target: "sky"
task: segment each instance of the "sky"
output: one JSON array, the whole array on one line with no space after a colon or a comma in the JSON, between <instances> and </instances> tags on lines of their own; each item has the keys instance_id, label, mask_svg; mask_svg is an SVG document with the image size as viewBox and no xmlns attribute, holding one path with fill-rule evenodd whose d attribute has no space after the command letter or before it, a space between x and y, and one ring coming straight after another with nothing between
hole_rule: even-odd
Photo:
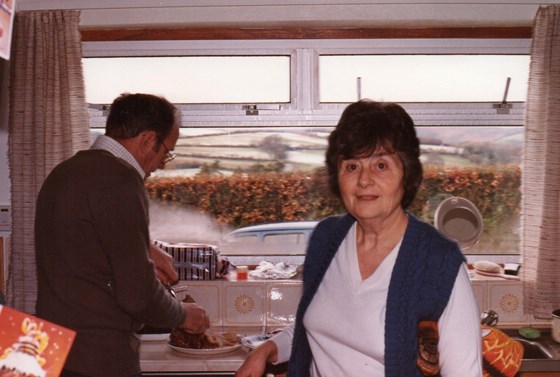
<instances>
[{"instance_id":1,"label":"sky","mask_svg":"<svg viewBox=\"0 0 560 377\"><path fill-rule=\"evenodd\" d=\"M359 96L376 100L403 102L502 102L509 76L510 80L506 99L511 102L524 101L526 97L530 57L526 55L393 55L346 56L320 56L319 67L320 97L322 102L351 102L357 100ZM122 92L147 92L162 95L174 103L221 103L290 102L290 60L288 56L209 56L203 57L139 57L117 58L83 58L87 102L108 104Z\"/></svg>"}]
</instances>

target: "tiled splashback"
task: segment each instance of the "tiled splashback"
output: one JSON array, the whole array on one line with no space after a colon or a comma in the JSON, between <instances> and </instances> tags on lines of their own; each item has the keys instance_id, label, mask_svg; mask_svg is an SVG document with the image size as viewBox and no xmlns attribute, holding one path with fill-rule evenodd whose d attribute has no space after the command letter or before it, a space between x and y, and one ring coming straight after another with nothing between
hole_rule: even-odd
<instances>
[{"instance_id":1,"label":"tiled splashback","mask_svg":"<svg viewBox=\"0 0 560 377\"><path fill-rule=\"evenodd\" d=\"M181 300L186 292L190 294L196 302L205 307L209 315L213 328L234 329L242 329L242 332L253 333L269 332L283 327L293 322L301 294L301 280L257 280L237 281L217 280L215 281L181 281L176 288L177 294Z\"/></svg>"},{"instance_id":2,"label":"tiled splashback","mask_svg":"<svg viewBox=\"0 0 560 377\"><path fill-rule=\"evenodd\" d=\"M515 280L504 280L497 278L480 278L474 277L471 281L479 307L482 312L488 310L493 310L497 312L499 316L499 321L498 325L502 327L520 327L528 324L538 327L545 327L550 326L550 321L536 319L529 315L524 313L523 285L521 281Z\"/></svg>"},{"instance_id":3,"label":"tiled splashback","mask_svg":"<svg viewBox=\"0 0 560 377\"><path fill-rule=\"evenodd\" d=\"M217 280L215 281L181 281L176 289L180 299L187 292L193 297L196 302L205 307L209 314L213 328L220 329L237 329L242 332L251 333L259 333L273 331L293 322L301 293L301 280L257 280L237 281ZM476 277L471 280L479 307L481 312L492 309L499 313L499 325L505 327L519 327L530 323L534 326L546 327L551 322L543 321L536 321L531 317L523 313L523 297L522 282L516 281Z\"/></svg>"}]
</instances>

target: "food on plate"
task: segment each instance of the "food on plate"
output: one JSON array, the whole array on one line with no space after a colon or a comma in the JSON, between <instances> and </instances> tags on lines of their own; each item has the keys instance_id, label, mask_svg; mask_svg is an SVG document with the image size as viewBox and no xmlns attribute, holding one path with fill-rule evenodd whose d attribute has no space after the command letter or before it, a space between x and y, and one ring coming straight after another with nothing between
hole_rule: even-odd
<instances>
[{"instance_id":1,"label":"food on plate","mask_svg":"<svg viewBox=\"0 0 560 377\"><path fill-rule=\"evenodd\" d=\"M176 347L196 349L214 349L235 346L239 340L239 334L228 332L218 332L208 331L202 334L192 334L187 332L181 328L174 328L171 330L169 344ZM193 303L196 301L188 293L182 301L182 302L189 303Z\"/></svg>"},{"instance_id":2,"label":"food on plate","mask_svg":"<svg viewBox=\"0 0 560 377\"><path fill-rule=\"evenodd\" d=\"M173 328L170 337L170 344L177 347L197 349L214 349L234 346L238 343L239 337L236 333L226 332L223 333L219 332L213 332L209 334L206 333L202 334L190 334L180 328Z\"/></svg>"}]
</instances>

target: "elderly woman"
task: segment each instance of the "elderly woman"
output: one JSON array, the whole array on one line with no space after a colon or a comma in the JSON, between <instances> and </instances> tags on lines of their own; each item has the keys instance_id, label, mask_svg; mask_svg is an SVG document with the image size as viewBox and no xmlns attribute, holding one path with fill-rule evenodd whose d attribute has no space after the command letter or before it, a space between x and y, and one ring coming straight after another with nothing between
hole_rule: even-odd
<instances>
[{"instance_id":1,"label":"elderly woman","mask_svg":"<svg viewBox=\"0 0 560 377\"><path fill-rule=\"evenodd\" d=\"M400 105L363 100L347 106L337 126L330 136L326 159L331 191L340 197L348 213L327 218L320 222L312 235L304 264L303 289L295 323L253 351L237 372L237 377L262 376L266 363L288 362L288 376L415 376L430 375L453 376L482 376L480 315L470 283L464 258L456 243L445 238L431 226L422 222L406 211L414 199L422 180L422 168L419 158L420 150L412 119Z\"/></svg>"}]
</instances>

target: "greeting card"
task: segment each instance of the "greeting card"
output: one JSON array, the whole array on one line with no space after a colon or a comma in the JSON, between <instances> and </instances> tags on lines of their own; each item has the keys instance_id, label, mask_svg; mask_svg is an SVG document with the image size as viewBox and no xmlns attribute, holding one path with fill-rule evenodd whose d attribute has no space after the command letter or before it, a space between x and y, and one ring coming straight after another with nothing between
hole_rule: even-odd
<instances>
[{"instance_id":1,"label":"greeting card","mask_svg":"<svg viewBox=\"0 0 560 377\"><path fill-rule=\"evenodd\" d=\"M58 377L60 374L75 337L75 332L71 330L22 312L0 305L0 377Z\"/></svg>"}]
</instances>

